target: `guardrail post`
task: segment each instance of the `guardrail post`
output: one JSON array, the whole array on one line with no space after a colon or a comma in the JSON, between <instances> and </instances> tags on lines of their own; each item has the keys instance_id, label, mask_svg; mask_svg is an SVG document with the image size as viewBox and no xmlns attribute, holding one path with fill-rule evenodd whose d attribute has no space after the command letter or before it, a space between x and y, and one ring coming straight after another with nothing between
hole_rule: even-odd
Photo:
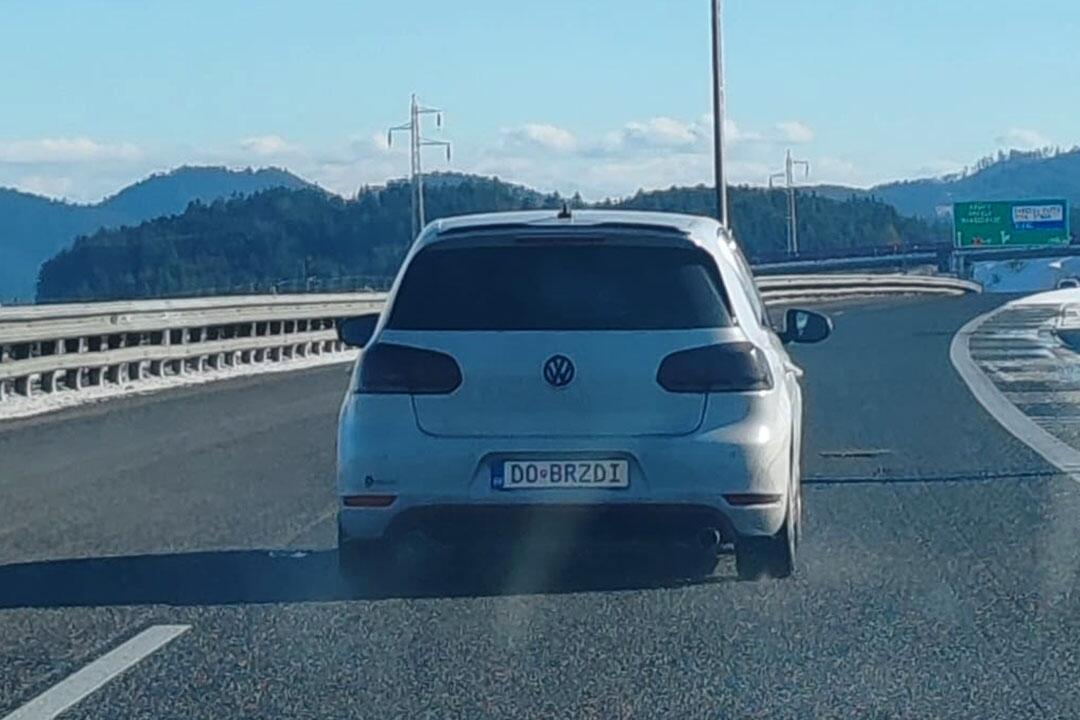
<instances>
[{"instance_id":1,"label":"guardrail post","mask_svg":"<svg viewBox=\"0 0 1080 720\"><path fill-rule=\"evenodd\" d=\"M106 370L106 378L108 382L115 384L120 384L124 381L123 364L117 364L108 366Z\"/></svg>"},{"instance_id":2,"label":"guardrail post","mask_svg":"<svg viewBox=\"0 0 1080 720\"><path fill-rule=\"evenodd\" d=\"M64 384L68 389L77 391L82 389L82 368L73 368L75 369L70 369L65 372Z\"/></svg>"},{"instance_id":3,"label":"guardrail post","mask_svg":"<svg viewBox=\"0 0 1080 720\"><path fill-rule=\"evenodd\" d=\"M7 363L10 359L10 346L6 345L0 344L0 363Z\"/></svg>"},{"instance_id":4,"label":"guardrail post","mask_svg":"<svg viewBox=\"0 0 1080 720\"><path fill-rule=\"evenodd\" d=\"M7 400L7 384L5 380L0 379L0 404Z\"/></svg>"},{"instance_id":5,"label":"guardrail post","mask_svg":"<svg viewBox=\"0 0 1080 720\"><path fill-rule=\"evenodd\" d=\"M14 389L15 393L28 397L32 397L33 393L33 385L34 375L26 375L28 376L16 377L14 380Z\"/></svg>"},{"instance_id":6,"label":"guardrail post","mask_svg":"<svg viewBox=\"0 0 1080 720\"><path fill-rule=\"evenodd\" d=\"M56 371L46 371L41 374L41 387L44 393L53 393L56 389Z\"/></svg>"}]
</instances>

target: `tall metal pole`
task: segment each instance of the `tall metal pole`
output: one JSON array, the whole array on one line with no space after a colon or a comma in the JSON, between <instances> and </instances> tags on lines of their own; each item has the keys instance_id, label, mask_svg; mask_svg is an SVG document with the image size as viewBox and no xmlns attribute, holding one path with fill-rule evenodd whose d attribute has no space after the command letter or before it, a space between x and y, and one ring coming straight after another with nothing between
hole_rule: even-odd
<instances>
[{"instance_id":1,"label":"tall metal pole","mask_svg":"<svg viewBox=\"0 0 1080 720\"><path fill-rule=\"evenodd\" d=\"M411 217L412 236L415 238L422 230L426 222L426 217L424 203L423 178L421 158L421 149L425 146L439 146L445 148L447 162L451 156L451 146L449 142L429 140L422 137L420 117L426 114L436 114L437 127L442 128L442 110L420 106L416 94L412 94L410 105L410 119L408 123L392 127L388 131L388 146L392 146L394 132L408 131L410 136L410 171Z\"/></svg>"},{"instance_id":2,"label":"tall metal pole","mask_svg":"<svg viewBox=\"0 0 1080 720\"><path fill-rule=\"evenodd\" d=\"M411 97L410 119L411 133L411 166L413 190L413 211L414 221L413 236L415 237L425 225L425 217L423 205L423 195L422 172L420 153L420 141L419 107L415 93Z\"/></svg>"},{"instance_id":3,"label":"tall metal pole","mask_svg":"<svg viewBox=\"0 0 1080 720\"><path fill-rule=\"evenodd\" d=\"M727 190L724 163L724 130L725 96L722 37L722 0L712 0L712 53L713 75L713 106L715 187L717 206L717 218L722 226L729 227Z\"/></svg>"},{"instance_id":4,"label":"tall metal pole","mask_svg":"<svg viewBox=\"0 0 1080 720\"><path fill-rule=\"evenodd\" d=\"M785 171L787 184L788 204L789 233L790 243L789 251L793 256L798 254L798 247L796 209L795 190L793 172L793 162L790 148L786 153Z\"/></svg>"},{"instance_id":5,"label":"tall metal pole","mask_svg":"<svg viewBox=\"0 0 1080 720\"><path fill-rule=\"evenodd\" d=\"M809 161L794 159L789 148L786 152L784 172L769 175L769 189L774 188L773 181L781 177L785 182L787 206L787 249L789 254L797 255L799 251L797 218L796 185L794 176L796 167L804 167L806 176L809 175L810 166Z\"/></svg>"}]
</instances>

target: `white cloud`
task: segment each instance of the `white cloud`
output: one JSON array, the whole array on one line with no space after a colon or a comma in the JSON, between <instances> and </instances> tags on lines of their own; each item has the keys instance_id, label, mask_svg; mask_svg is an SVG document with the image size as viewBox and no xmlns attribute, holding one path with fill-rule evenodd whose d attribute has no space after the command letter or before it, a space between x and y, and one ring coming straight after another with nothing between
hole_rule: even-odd
<instances>
[{"instance_id":1,"label":"white cloud","mask_svg":"<svg viewBox=\"0 0 1080 720\"><path fill-rule=\"evenodd\" d=\"M530 123L502 131L502 146L509 149L538 149L563 153L573 152L577 146L577 139L572 133L562 128L550 124Z\"/></svg>"},{"instance_id":2,"label":"white cloud","mask_svg":"<svg viewBox=\"0 0 1080 720\"><path fill-rule=\"evenodd\" d=\"M1006 149L1011 149L1028 150L1046 147L1052 144L1050 140L1036 130L1019 128L1011 128L995 139L996 143Z\"/></svg>"},{"instance_id":3,"label":"white cloud","mask_svg":"<svg viewBox=\"0 0 1080 720\"><path fill-rule=\"evenodd\" d=\"M681 121L668 117L657 117L644 121L631 121L619 130L609 135L609 139L617 146L628 146L646 148L686 148L694 146L705 137L704 128L695 123Z\"/></svg>"},{"instance_id":4,"label":"white cloud","mask_svg":"<svg viewBox=\"0 0 1080 720\"><path fill-rule=\"evenodd\" d=\"M779 134L782 141L801 144L811 142L814 138L814 134L811 128L801 122L792 120L776 123L775 128Z\"/></svg>"},{"instance_id":5,"label":"white cloud","mask_svg":"<svg viewBox=\"0 0 1080 720\"><path fill-rule=\"evenodd\" d=\"M621 151L651 151L659 149L694 152L711 149L713 134L712 115L705 114L693 121L684 121L668 117L659 117L644 121L631 121L619 129L606 133L600 146L605 153L617 153ZM767 140L762 133L744 128L730 118L725 118L724 128L725 144L729 147L763 142Z\"/></svg>"},{"instance_id":6,"label":"white cloud","mask_svg":"<svg viewBox=\"0 0 1080 720\"><path fill-rule=\"evenodd\" d=\"M735 121L729 118L725 118L724 129L725 143L730 144L736 144L750 142L757 142L763 140L763 136L758 132L746 130L737 125ZM707 122L710 128L712 121L711 116L707 116Z\"/></svg>"},{"instance_id":7,"label":"white cloud","mask_svg":"<svg viewBox=\"0 0 1080 720\"><path fill-rule=\"evenodd\" d=\"M809 184L839 184L860 187L870 184L858 167L850 160L843 158L825 155L811 159ZM803 183L808 182L800 176L798 182Z\"/></svg>"},{"instance_id":8,"label":"white cloud","mask_svg":"<svg viewBox=\"0 0 1080 720\"><path fill-rule=\"evenodd\" d=\"M243 149L257 156L264 157L279 156L294 153L297 149L280 136L275 134L270 134L259 136L249 137L241 140L240 144Z\"/></svg>"},{"instance_id":9,"label":"white cloud","mask_svg":"<svg viewBox=\"0 0 1080 720\"><path fill-rule=\"evenodd\" d=\"M964 164L958 161L941 158L937 158L928 160L917 166L911 172L912 177L938 177L960 172L963 168Z\"/></svg>"},{"instance_id":10,"label":"white cloud","mask_svg":"<svg viewBox=\"0 0 1080 720\"><path fill-rule=\"evenodd\" d=\"M367 138L359 137L354 138L352 142L352 149L362 154L373 150L377 153L382 154L389 154L396 150L403 151L407 149L408 142L391 143L392 141L386 133L377 131L370 134Z\"/></svg>"},{"instance_id":11,"label":"white cloud","mask_svg":"<svg viewBox=\"0 0 1080 720\"><path fill-rule=\"evenodd\" d=\"M22 191L57 199L62 199L70 196L74 183L71 177L64 176L31 175L18 178L14 184Z\"/></svg>"},{"instance_id":12,"label":"white cloud","mask_svg":"<svg viewBox=\"0 0 1080 720\"><path fill-rule=\"evenodd\" d=\"M683 121L667 117L659 117L644 121L631 121L619 129L606 134L601 145L606 152L617 152L621 150L647 150L664 149L695 151L710 149L713 135L712 115L704 114L695 121ZM725 118L724 131L727 146L759 142L765 140L761 133L745 129L729 118Z\"/></svg>"},{"instance_id":13,"label":"white cloud","mask_svg":"<svg viewBox=\"0 0 1080 720\"><path fill-rule=\"evenodd\" d=\"M137 146L129 142L115 143L102 143L83 137L76 138L45 138L26 140L4 141L0 140L0 163L22 164L95 162L109 160L134 160L139 158L141 154Z\"/></svg>"},{"instance_id":14,"label":"white cloud","mask_svg":"<svg viewBox=\"0 0 1080 720\"><path fill-rule=\"evenodd\" d=\"M235 139L221 146L174 145L137 149L130 145L108 146L90 141L29 145L0 144L0 185L13 185L32 192L93 202L154 171L163 171L185 163L235 167L281 165L335 193L351 197L361 185L378 185L408 175L407 138L396 138L393 148L387 149L385 132L369 126L317 146L294 144L280 135L271 134ZM713 182L711 117L706 114L690 119L663 116L629 121L610 131L579 135L555 124L529 123L505 130L492 142L470 142L466 139L455 145L455 160L448 164L438 152L425 154L425 171L448 170L492 174L546 191L556 190L568 194L578 191L592 199L630 194L641 188L650 189ZM783 154L775 125L765 124L762 131L741 127L729 118L726 123L728 177L731 183L763 185L769 173L782 167ZM842 159L817 156L804 151L799 154L814 162L812 182L842 182L861 185L865 171ZM5 152L7 158L109 157L138 159L60 164L44 162L17 164L2 162ZM785 136L805 137L809 130L797 122Z\"/></svg>"}]
</instances>

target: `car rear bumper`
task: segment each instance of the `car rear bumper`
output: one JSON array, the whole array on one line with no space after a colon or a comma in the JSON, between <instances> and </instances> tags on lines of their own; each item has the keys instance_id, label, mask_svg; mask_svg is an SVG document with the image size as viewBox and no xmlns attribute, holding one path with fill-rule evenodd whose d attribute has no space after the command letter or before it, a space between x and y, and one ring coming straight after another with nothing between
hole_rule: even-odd
<instances>
[{"instance_id":1,"label":"car rear bumper","mask_svg":"<svg viewBox=\"0 0 1080 720\"><path fill-rule=\"evenodd\" d=\"M339 520L345 537L378 537L395 540L418 534L427 540L442 544L478 544L503 547L519 541L547 544L572 543L586 540L599 542L630 543L635 542L692 545L701 545L708 533L717 533L722 542L734 542L736 533L727 516L715 508L703 505L606 503L602 504L499 504L469 505L461 504L415 505L405 510L380 515L351 508L342 508Z\"/></svg>"},{"instance_id":2,"label":"car rear bumper","mask_svg":"<svg viewBox=\"0 0 1080 720\"><path fill-rule=\"evenodd\" d=\"M700 544L705 534L715 531L723 542L734 542L737 537L772 535L781 527L787 511L785 498L773 503L749 507L732 507L723 502L649 503L628 502L610 503L430 503L400 498L387 508L364 508L340 507L339 524L342 535L348 538L369 540L380 539L396 540L413 534L438 543L501 543L525 540L543 543L563 543L586 539L615 542Z\"/></svg>"},{"instance_id":3,"label":"car rear bumper","mask_svg":"<svg viewBox=\"0 0 1080 720\"><path fill-rule=\"evenodd\" d=\"M480 534L489 529L506 535L526 531L537 535L549 525L558 528L557 536L580 531L632 538L691 536L711 526L726 537L775 535L784 521L791 482L791 415L763 403L737 420L681 436L515 437L434 437L418 431L406 398L367 398L368 412L360 412L348 399L343 407L338 444L337 492L341 499L340 526L347 538L374 539L418 529L442 536ZM621 489L572 488L503 490L492 484L492 467L505 460L620 459L629 463L629 487ZM392 496L393 502L384 507L348 507L344 498L368 495ZM731 495L772 495L776 500L767 504L730 504L724 497Z\"/></svg>"}]
</instances>

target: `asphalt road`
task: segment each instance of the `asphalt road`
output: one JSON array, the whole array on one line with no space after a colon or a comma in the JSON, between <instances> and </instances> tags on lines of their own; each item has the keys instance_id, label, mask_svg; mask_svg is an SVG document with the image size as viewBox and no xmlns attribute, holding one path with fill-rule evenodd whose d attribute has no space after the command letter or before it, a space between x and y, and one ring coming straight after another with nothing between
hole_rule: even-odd
<instances>
[{"instance_id":1,"label":"asphalt road","mask_svg":"<svg viewBox=\"0 0 1080 720\"><path fill-rule=\"evenodd\" d=\"M506 575L480 576L455 567L402 587L374 584L359 598L346 598L334 574L332 471L333 432L346 370L340 367L205 386L0 425L0 717L150 625L184 623L193 628L66 712L63 718L709 717L1072 717L1080 705L1080 489L996 425L968 393L947 360L950 338L964 322L1001 301L991 296L869 304L836 311L836 333L828 343L795 351L807 382L806 524L799 576L787 582L739 583L729 557L706 583L678 581L644 558L532 559Z\"/></svg>"}]
</instances>

